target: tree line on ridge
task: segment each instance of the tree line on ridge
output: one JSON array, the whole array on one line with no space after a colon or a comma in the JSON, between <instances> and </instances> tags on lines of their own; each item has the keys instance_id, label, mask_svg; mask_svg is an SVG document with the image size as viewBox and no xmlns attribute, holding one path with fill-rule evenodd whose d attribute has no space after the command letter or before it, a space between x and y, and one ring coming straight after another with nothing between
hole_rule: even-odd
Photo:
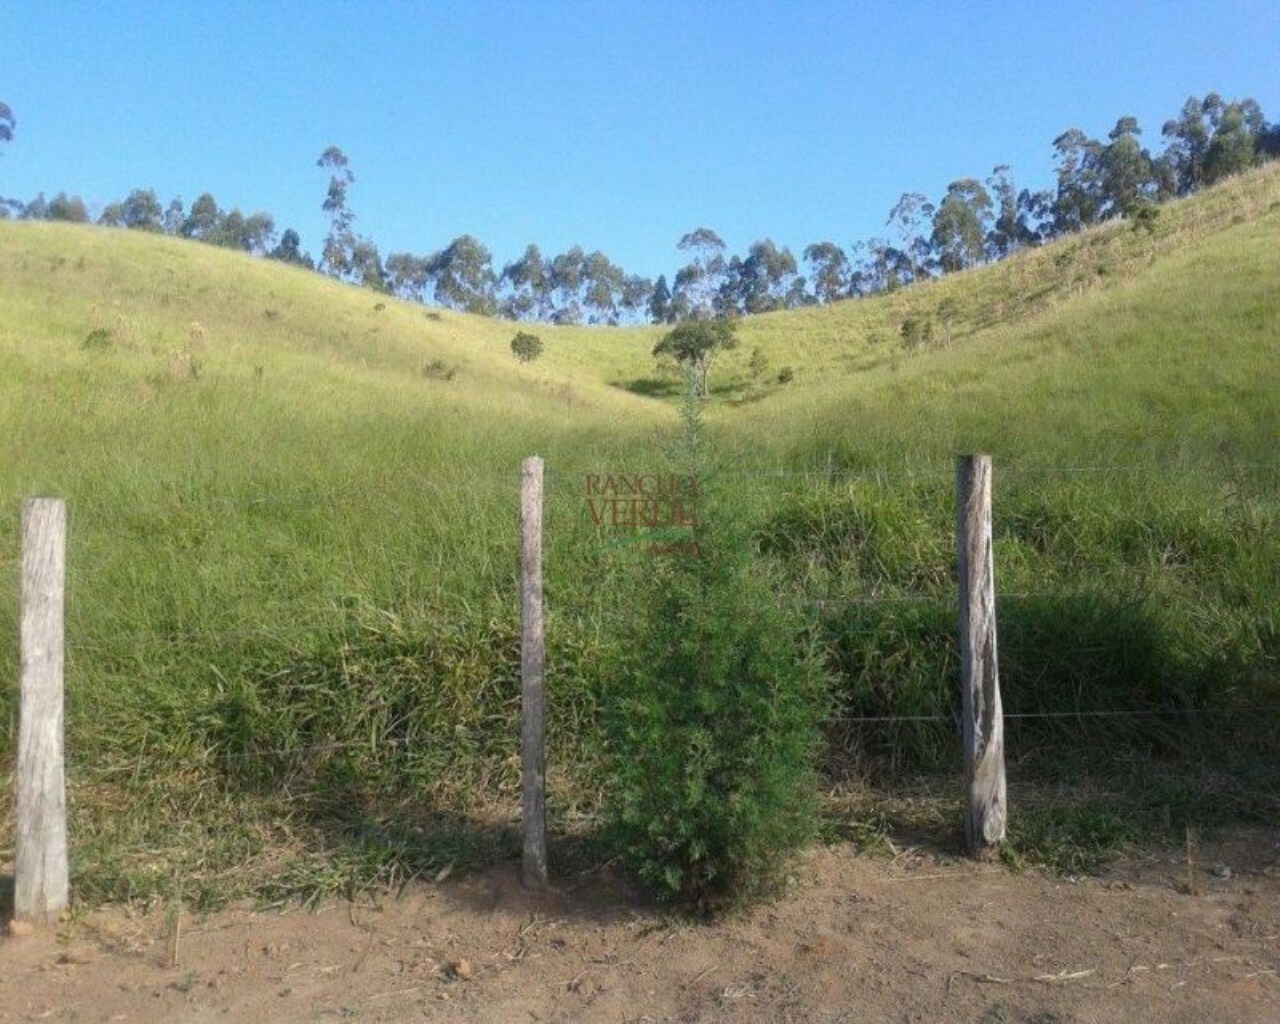
<instances>
[{"instance_id":1,"label":"tree line on ridge","mask_svg":"<svg viewBox=\"0 0 1280 1024\"><path fill-rule=\"evenodd\" d=\"M95 219L83 197L62 192L48 200L43 193L28 202L0 198L0 218L71 221L161 233L234 249L307 268L405 299L483 315L561 324L676 323L690 320L738 317L865 296L1004 258L1017 251L1118 217L1153 217L1161 202L1188 195L1280 154L1280 124L1269 124L1254 99L1228 100L1213 92L1203 98L1189 97L1178 114L1162 125L1163 150L1156 154L1143 147L1137 119L1121 116L1103 141L1072 127L1053 140L1056 182L1046 189L1019 188L1008 165L996 166L985 179L958 178L936 202L919 192L905 192L887 215L890 236L869 238L846 249L830 239L807 245L799 256L768 238L752 243L744 255L730 254L717 232L702 226L682 236L676 247L687 263L655 280L629 273L601 251L576 247L548 256L534 243L498 271L488 247L468 233L431 253L393 252L384 258L374 240L357 232L349 197L355 179L347 155L337 146L326 147L316 164L330 176L322 207L330 223L317 260L304 250L299 233L289 227L278 234L272 214L222 208L211 193L201 194L188 209L178 197L163 205L153 189L139 188L103 207ZM0 100L0 142L12 142L17 125L11 108Z\"/></svg>"}]
</instances>

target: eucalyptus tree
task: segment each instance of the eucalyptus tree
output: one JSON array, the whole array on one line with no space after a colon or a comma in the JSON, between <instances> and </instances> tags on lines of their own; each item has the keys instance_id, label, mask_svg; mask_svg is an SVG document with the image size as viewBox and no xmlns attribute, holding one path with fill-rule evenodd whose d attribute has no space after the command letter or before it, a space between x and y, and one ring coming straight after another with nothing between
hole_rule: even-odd
<instances>
[{"instance_id":1,"label":"eucalyptus tree","mask_svg":"<svg viewBox=\"0 0 1280 1024\"><path fill-rule=\"evenodd\" d=\"M418 256L408 252L390 253L385 262L388 290L404 300L424 302L427 285L430 281L429 258Z\"/></svg>"},{"instance_id":2,"label":"eucalyptus tree","mask_svg":"<svg viewBox=\"0 0 1280 1024\"><path fill-rule=\"evenodd\" d=\"M1252 98L1223 104L1204 158L1204 177L1207 185L1247 169L1257 162L1258 138L1266 127L1261 110Z\"/></svg>"},{"instance_id":3,"label":"eucalyptus tree","mask_svg":"<svg viewBox=\"0 0 1280 1024\"><path fill-rule=\"evenodd\" d=\"M207 192L200 195L192 204L179 229L181 237L206 241L212 241L221 229L224 215L213 195Z\"/></svg>"},{"instance_id":4,"label":"eucalyptus tree","mask_svg":"<svg viewBox=\"0 0 1280 1024\"><path fill-rule=\"evenodd\" d=\"M626 279L624 270L615 264L602 252L597 250L585 257L582 264L582 302L592 323L602 323L617 324L623 289Z\"/></svg>"},{"instance_id":5,"label":"eucalyptus tree","mask_svg":"<svg viewBox=\"0 0 1280 1024\"><path fill-rule=\"evenodd\" d=\"M376 291L389 292L387 276L383 266L378 248L372 240L363 236L357 236L350 252L351 267L350 272L351 277L356 283Z\"/></svg>"},{"instance_id":6,"label":"eucalyptus tree","mask_svg":"<svg viewBox=\"0 0 1280 1024\"><path fill-rule=\"evenodd\" d=\"M565 252L554 256L550 263L550 283L554 298L554 310L551 316L554 322L566 324L580 323L582 318L582 307L581 294L586 276L585 266L587 257L581 246L575 245Z\"/></svg>"},{"instance_id":7,"label":"eucalyptus tree","mask_svg":"<svg viewBox=\"0 0 1280 1024\"><path fill-rule=\"evenodd\" d=\"M1055 139L1057 187L1053 211L1053 231L1056 236L1093 225L1101 219L1103 204L1100 161L1103 147L1098 141L1089 137L1080 129L1070 128Z\"/></svg>"},{"instance_id":8,"label":"eucalyptus tree","mask_svg":"<svg viewBox=\"0 0 1280 1024\"><path fill-rule=\"evenodd\" d=\"M499 281L504 294L499 307L503 315L516 320L534 319L545 320L549 318L553 308L552 262L544 258L537 244L529 244L520 258L504 266Z\"/></svg>"},{"instance_id":9,"label":"eucalyptus tree","mask_svg":"<svg viewBox=\"0 0 1280 1024\"><path fill-rule=\"evenodd\" d=\"M428 273L435 284L434 293L436 301L450 308L477 314L492 315L496 310L495 289L497 280L491 265L491 255L488 249L471 235L462 235L452 241L448 247L429 258Z\"/></svg>"},{"instance_id":10,"label":"eucalyptus tree","mask_svg":"<svg viewBox=\"0 0 1280 1024\"><path fill-rule=\"evenodd\" d=\"M1161 130L1166 142L1165 157L1171 168L1177 195L1185 195L1198 189L1204 182L1205 174L1204 165L1212 130L1208 120L1212 110L1206 110L1206 101L1192 96L1186 100L1178 117L1166 121ZM1206 99L1212 104L1220 103L1220 97L1212 92Z\"/></svg>"},{"instance_id":11,"label":"eucalyptus tree","mask_svg":"<svg viewBox=\"0 0 1280 1024\"><path fill-rule=\"evenodd\" d=\"M186 215L183 202L180 197L175 197L169 203L164 212L163 219L163 230L166 235L175 236L179 235L186 219Z\"/></svg>"},{"instance_id":12,"label":"eucalyptus tree","mask_svg":"<svg viewBox=\"0 0 1280 1024\"><path fill-rule=\"evenodd\" d=\"M77 223L86 223L90 220L87 205L79 195L68 196L65 192L61 192L48 203L47 216L49 220Z\"/></svg>"},{"instance_id":13,"label":"eucalyptus tree","mask_svg":"<svg viewBox=\"0 0 1280 1024\"><path fill-rule=\"evenodd\" d=\"M886 238L876 236L856 243L851 250L849 280L849 294L859 296L894 290L912 279L912 261L905 253L890 244Z\"/></svg>"},{"instance_id":14,"label":"eucalyptus tree","mask_svg":"<svg viewBox=\"0 0 1280 1024\"><path fill-rule=\"evenodd\" d=\"M994 221L987 238L987 250L992 259L1004 259L1026 241L1021 223L1018 196L1009 165L1002 164L995 167L986 182L995 205Z\"/></svg>"},{"instance_id":15,"label":"eucalyptus tree","mask_svg":"<svg viewBox=\"0 0 1280 1024\"><path fill-rule=\"evenodd\" d=\"M659 276L653 287L647 303L647 310L650 321L655 324L669 323L675 321L672 306L673 296L667 281L665 274Z\"/></svg>"},{"instance_id":16,"label":"eucalyptus tree","mask_svg":"<svg viewBox=\"0 0 1280 1024\"><path fill-rule=\"evenodd\" d=\"M652 296L655 290L655 284L647 278L640 275L629 274L625 277L620 298L620 307L623 312L634 318L639 316L649 308Z\"/></svg>"},{"instance_id":17,"label":"eucalyptus tree","mask_svg":"<svg viewBox=\"0 0 1280 1024\"><path fill-rule=\"evenodd\" d=\"M16 203L15 208L20 219L30 220L61 221L75 223L88 223L90 219L87 206L81 196L68 196L66 192L61 192L51 200L47 200L42 192L26 204Z\"/></svg>"},{"instance_id":18,"label":"eucalyptus tree","mask_svg":"<svg viewBox=\"0 0 1280 1024\"><path fill-rule=\"evenodd\" d=\"M818 303L827 304L839 300L848 294L849 282L848 278L849 260L843 250L833 242L825 241L808 245L803 252L803 260L811 267L813 282L813 296Z\"/></svg>"},{"instance_id":19,"label":"eucalyptus tree","mask_svg":"<svg viewBox=\"0 0 1280 1024\"><path fill-rule=\"evenodd\" d=\"M1259 131L1256 142L1260 158L1269 159L1280 157L1280 122L1266 125Z\"/></svg>"},{"instance_id":20,"label":"eucalyptus tree","mask_svg":"<svg viewBox=\"0 0 1280 1024\"><path fill-rule=\"evenodd\" d=\"M720 292L727 269L724 241L711 228L699 227L681 238L677 246L678 251L692 253L691 261L676 273L672 307L677 319L696 318L708 318L715 314L716 299Z\"/></svg>"},{"instance_id":21,"label":"eucalyptus tree","mask_svg":"<svg viewBox=\"0 0 1280 1024\"><path fill-rule=\"evenodd\" d=\"M267 258L313 270L315 266L313 259L301 249L301 238L296 230L289 228L282 233L276 246L267 254Z\"/></svg>"},{"instance_id":22,"label":"eucalyptus tree","mask_svg":"<svg viewBox=\"0 0 1280 1024\"><path fill-rule=\"evenodd\" d=\"M348 190L355 180L348 158L339 147L332 145L324 150L317 162L317 167L331 172L322 210L330 218L330 229L324 240L319 268L334 277L348 278L353 270L352 252L356 241L353 229L355 216L348 206Z\"/></svg>"},{"instance_id":23,"label":"eucalyptus tree","mask_svg":"<svg viewBox=\"0 0 1280 1024\"><path fill-rule=\"evenodd\" d=\"M154 191L149 189L134 189L124 200L108 204L97 222L103 225L161 233L164 228L164 212Z\"/></svg>"},{"instance_id":24,"label":"eucalyptus tree","mask_svg":"<svg viewBox=\"0 0 1280 1024\"><path fill-rule=\"evenodd\" d=\"M911 280L921 280L927 273L927 263L931 250L930 232L936 212L935 206L920 192L903 193L890 212L886 225L896 227L901 244L898 251L906 256Z\"/></svg>"},{"instance_id":25,"label":"eucalyptus tree","mask_svg":"<svg viewBox=\"0 0 1280 1024\"><path fill-rule=\"evenodd\" d=\"M792 287L797 277L797 263L792 253L785 247L779 249L769 238L752 244L745 259L733 257L726 271L717 308L722 313L735 312L750 315L784 308L793 296Z\"/></svg>"},{"instance_id":26,"label":"eucalyptus tree","mask_svg":"<svg viewBox=\"0 0 1280 1024\"><path fill-rule=\"evenodd\" d=\"M942 270L947 273L965 269L981 262L984 258L988 227L992 214L992 200L983 185L975 179L965 178L952 182L934 214L931 240Z\"/></svg>"},{"instance_id":27,"label":"eucalyptus tree","mask_svg":"<svg viewBox=\"0 0 1280 1024\"><path fill-rule=\"evenodd\" d=\"M1100 215L1105 218L1127 215L1140 203L1147 201L1155 190L1155 172L1150 154L1142 148L1138 140L1141 130L1136 119L1130 115L1119 119L1109 135L1109 144L1101 149L1098 160L1100 189L1102 204Z\"/></svg>"}]
</instances>

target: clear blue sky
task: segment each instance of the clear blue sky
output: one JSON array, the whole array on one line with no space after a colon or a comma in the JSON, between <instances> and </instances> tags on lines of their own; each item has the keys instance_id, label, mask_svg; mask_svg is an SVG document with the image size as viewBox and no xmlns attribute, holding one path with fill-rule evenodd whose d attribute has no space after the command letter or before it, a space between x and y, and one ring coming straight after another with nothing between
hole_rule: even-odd
<instances>
[{"instance_id":1,"label":"clear blue sky","mask_svg":"<svg viewBox=\"0 0 1280 1024\"><path fill-rule=\"evenodd\" d=\"M139 186L188 203L210 190L224 207L269 211L317 254L326 225L319 209L328 177L314 163L330 143L344 148L357 179L349 197L359 231L391 251L433 252L461 233L475 234L492 250L497 270L535 240L548 255L575 245L602 249L629 271L655 277L684 263L676 240L699 225L715 229L736 253L764 236L799 253L809 243L828 239L845 246L883 231L888 212L903 191L922 191L935 200L960 176L986 177L997 163L1010 163L1019 187L1051 184L1053 138L1070 126L1102 138L1123 113L1138 117L1148 147L1160 148L1160 127L1192 93L1256 98L1270 121L1280 120L1280 0L1106 0L1102 2L666 2L277 2L0 2L0 95L18 119L15 139L0 149L0 194L27 200L40 191L80 193L95 209Z\"/></svg>"}]
</instances>

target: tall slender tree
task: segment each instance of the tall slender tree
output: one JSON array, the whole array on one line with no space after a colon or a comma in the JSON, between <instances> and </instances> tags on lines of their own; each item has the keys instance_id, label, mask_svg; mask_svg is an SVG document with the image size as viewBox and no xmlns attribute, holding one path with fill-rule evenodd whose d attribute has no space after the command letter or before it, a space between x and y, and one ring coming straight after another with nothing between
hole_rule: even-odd
<instances>
[{"instance_id":1,"label":"tall slender tree","mask_svg":"<svg viewBox=\"0 0 1280 1024\"><path fill-rule=\"evenodd\" d=\"M540 248L535 244L529 244L520 259L507 264L500 275L500 283L506 293L500 306L504 315L516 320L533 319L544 320L550 317L553 306L550 262L542 256Z\"/></svg>"},{"instance_id":2,"label":"tall slender tree","mask_svg":"<svg viewBox=\"0 0 1280 1024\"><path fill-rule=\"evenodd\" d=\"M624 281L620 303L622 310L634 317L640 315L647 309L655 289L654 283L647 278L640 275L627 275Z\"/></svg>"},{"instance_id":3,"label":"tall slender tree","mask_svg":"<svg viewBox=\"0 0 1280 1024\"><path fill-rule=\"evenodd\" d=\"M1150 154L1142 148L1138 140L1141 130L1136 119L1130 115L1119 119L1109 135L1109 144L1102 148L1098 160L1102 206L1101 216L1106 218L1127 215L1141 202L1148 201L1155 188L1155 176Z\"/></svg>"},{"instance_id":4,"label":"tall slender tree","mask_svg":"<svg viewBox=\"0 0 1280 1024\"><path fill-rule=\"evenodd\" d=\"M597 250L588 255L583 262L583 304L592 323L618 323L619 308L626 273L602 252Z\"/></svg>"},{"instance_id":5,"label":"tall slender tree","mask_svg":"<svg viewBox=\"0 0 1280 1024\"><path fill-rule=\"evenodd\" d=\"M899 251L907 256L911 280L919 280L926 276L927 270L926 265L930 251L929 230L937 209L925 196L917 191L903 194L890 212L886 225L896 227L901 244Z\"/></svg>"},{"instance_id":6,"label":"tall slender tree","mask_svg":"<svg viewBox=\"0 0 1280 1024\"><path fill-rule=\"evenodd\" d=\"M849 260L843 250L833 242L826 241L809 245L803 252L803 259L812 269L814 298L821 304L827 304L839 300L847 295L849 286L848 277Z\"/></svg>"},{"instance_id":7,"label":"tall slender tree","mask_svg":"<svg viewBox=\"0 0 1280 1024\"><path fill-rule=\"evenodd\" d=\"M1060 135L1052 144L1057 153L1057 192L1054 205L1054 230L1056 234L1062 234L1093 225L1100 220L1103 205L1100 185L1101 171L1099 167L1102 145L1078 129L1072 128Z\"/></svg>"},{"instance_id":8,"label":"tall slender tree","mask_svg":"<svg viewBox=\"0 0 1280 1024\"><path fill-rule=\"evenodd\" d=\"M712 317L716 313L715 305L728 267L724 256L725 243L712 229L700 227L683 236L677 245L678 251L692 253L692 261L676 273L672 305L677 319L693 318L702 319Z\"/></svg>"},{"instance_id":9,"label":"tall slender tree","mask_svg":"<svg viewBox=\"0 0 1280 1024\"><path fill-rule=\"evenodd\" d=\"M225 215L212 195L206 192L200 195L193 203L180 228L180 233L183 237L206 241L214 241L221 229Z\"/></svg>"},{"instance_id":10,"label":"tall slender tree","mask_svg":"<svg viewBox=\"0 0 1280 1024\"><path fill-rule=\"evenodd\" d=\"M650 321L655 324L664 324L672 322L674 318L672 308L672 294L665 275L659 275L648 301L648 313Z\"/></svg>"},{"instance_id":11,"label":"tall slender tree","mask_svg":"<svg viewBox=\"0 0 1280 1024\"><path fill-rule=\"evenodd\" d=\"M352 251L355 245L353 223L355 218L347 204L348 190L355 180L347 157L339 147L332 145L324 150L317 162L319 168L330 171L330 178L322 209L330 218L330 229L324 240L319 268L334 277L347 278L353 270Z\"/></svg>"},{"instance_id":12,"label":"tall slender tree","mask_svg":"<svg viewBox=\"0 0 1280 1024\"><path fill-rule=\"evenodd\" d=\"M555 298L555 307L552 317L554 322L564 324L580 324L583 315L582 291L586 278L585 266L587 257L581 246L575 245L566 251L552 258L550 266L550 282Z\"/></svg>"},{"instance_id":13,"label":"tall slender tree","mask_svg":"<svg viewBox=\"0 0 1280 1024\"><path fill-rule=\"evenodd\" d=\"M987 239L987 250L992 259L1003 259L1016 250L1024 241L1017 193L1010 167L1002 164L995 167L985 182L994 200L996 210L993 223Z\"/></svg>"},{"instance_id":14,"label":"tall slender tree","mask_svg":"<svg viewBox=\"0 0 1280 1024\"><path fill-rule=\"evenodd\" d=\"M943 272L952 272L965 269L982 261L992 209L992 200L983 185L973 178L965 178L951 183L934 216L932 240Z\"/></svg>"},{"instance_id":15,"label":"tall slender tree","mask_svg":"<svg viewBox=\"0 0 1280 1024\"><path fill-rule=\"evenodd\" d=\"M1205 102L1193 96L1186 100L1178 117L1165 122L1162 128L1162 134L1166 141L1166 156L1173 174L1176 194L1185 195L1198 189L1204 182L1204 162L1208 148L1211 130L1206 121ZM1216 94L1210 94L1208 100L1216 100Z\"/></svg>"}]
</instances>

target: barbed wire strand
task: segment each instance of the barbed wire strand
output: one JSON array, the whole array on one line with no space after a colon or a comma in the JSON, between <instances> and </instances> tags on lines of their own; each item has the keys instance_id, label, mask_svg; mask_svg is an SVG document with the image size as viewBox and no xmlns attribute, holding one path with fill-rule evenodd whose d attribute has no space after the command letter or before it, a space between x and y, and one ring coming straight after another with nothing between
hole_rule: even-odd
<instances>
[{"instance_id":1,"label":"barbed wire strand","mask_svg":"<svg viewBox=\"0 0 1280 1024\"><path fill-rule=\"evenodd\" d=\"M1208 716L1250 713L1280 713L1280 704L1227 708L1145 709L1110 709L1048 712L1004 712L1002 718L1006 720L1109 718L1169 717L1204 715ZM842 723L933 722L957 722L960 715L914 715L910 716L833 716L829 721Z\"/></svg>"},{"instance_id":2,"label":"barbed wire strand","mask_svg":"<svg viewBox=\"0 0 1280 1024\"><path fill-rule=\"evenodd\" d=\"M374 754L390 748L407 748L427 753L439 749L445 733L425 733L420 736L382 739L372 743L368 740L328 741L291 747L261 748L244 751L208 749L183 755L188 760L195 759L201 762L244 763L272 758L301 758L344 751L365 750ZM1093 710L1051 712L1013 712L1002 715L1005 720L1045 720L1165 716L1226 715L1249 713L1280 713L1280 704L1224 708ZM958 725L960 715L931 715L869 716L832 716L825 721L829 724L944 723ZM72 773L104 775L135 774L146 759L141 753L124 754L119 763L92 765L79 763L73 752L68 759Z\"/></svg>"}]
</instances>

